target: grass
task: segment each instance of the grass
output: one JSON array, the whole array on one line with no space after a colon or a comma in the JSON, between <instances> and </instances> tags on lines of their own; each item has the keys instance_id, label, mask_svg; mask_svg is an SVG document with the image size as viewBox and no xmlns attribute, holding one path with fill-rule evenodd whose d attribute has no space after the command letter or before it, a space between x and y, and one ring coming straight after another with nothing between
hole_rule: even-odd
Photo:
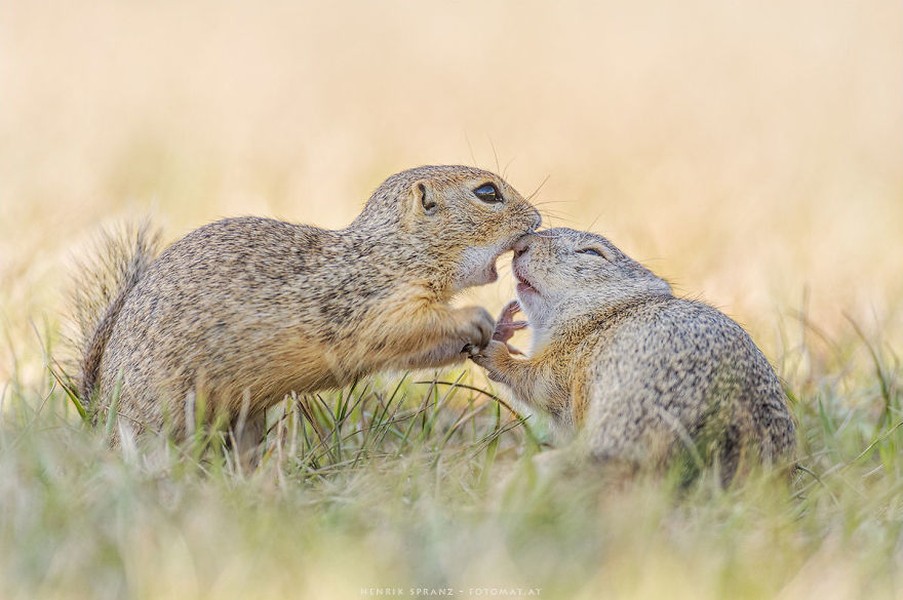
<instances>
[{"instance_id":1,"label":"grass","mask_svg":"<svg viewBox=\"0 0 903 600\"><path fill-rule=\"evenodd\" d=\"M451 589L482 598L510 588L540 589L544 598L901 597L903 309L903 164L899 159L903 4L886 0L869 3L801 0L768 3L682 2L349 2L85 1L57 5L15 0L0 6L0 555L0 597L361 598L370 588ZM338 229L352 220L368 194L388 173L428 164L472 164L500 172L526 196L535 190L547 224L597 230L675 284L677 291L718 305L748 329L785 380L799 428L801 475L789 491L760 476L724 492L705 482L681 492L667 481L613 487L590 476L548 480L531 470L530 455L545 450L542 424L520 421L486 394L495 392L477 371L442 373L434 386L424 374L362 381L355 390L298 399L274 410L268 455L255 473L244 473L199 430L195 442L181 447L150 439L144 448L107 449L105 427L89 431L47 366L59 347L70 258L85 253L100 226L153 214L171 240L217 217L257 213ZM502 264L500 283L474 291L466 301L496 310L511 298L511 279Z\"/></svg>"},{"instance_id":2,"label":"grass","mask_svg":"<svg viewBox=\"0 0 903 600\"><path fill-rule=\"evenodd\" d=\"M800 371L786 380L799 426L801 473L790 489L765 473L724 491L706 477L688 489L653 479L615 486L596 477L540 475L529 458L544 449L542 424L520 418L497 400L469 370L431 379L372 379L336 393L290 398L272 411L266 452L260 469L243 473L234 458L202 430L185 445L154 438L113 451L106 446L104 428L85 428L70 398L48 370L35 388L13 378L4 391L0 444L0 598L67 597L304 597L359 598L393 589L409 596L447 591L470 597L532 592L548 598L649 597L900 597L903 556L903 421L900 360L855 333L840 345L858 343L873 364L847 376L842 387L827 374ZM812 354L813 348L797 348L797 355Z\"/></svg>"}]
</instances>

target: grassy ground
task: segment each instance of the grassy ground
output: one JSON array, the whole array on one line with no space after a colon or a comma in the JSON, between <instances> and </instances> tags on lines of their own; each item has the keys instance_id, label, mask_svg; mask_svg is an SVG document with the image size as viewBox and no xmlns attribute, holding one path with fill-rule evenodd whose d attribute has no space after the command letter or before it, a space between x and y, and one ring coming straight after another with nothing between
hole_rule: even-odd
<instances>
[{"instance_id":1,"label":"grassy ground","mask_svg":"<svg viewBox=\"0 0 903 600\"><path fill-rule=\"evenodd\" d=\"M637 2L360 2L76 1L63 4L10 0L0 10L0 597L368 597L385 588L489 598L516 589L550 598L649 597L903 597L901 354L903 350L903 111L903 5L889 0L861 3L833 0ZM547 224L597 230L675 284L677 291L717 305L747 327L784 379L799 423L801 475L789 491L762 477L722 492L705 481L683 492L663 481L616 487L589 475L553 480L535 477L528 457L545 449L542 424L520 421L484 393L493 391L477 370L438 373L441 384L416 383L433 375L386 376L322 398L303 398L275 412L268 457L254 474L236 472L230 457L210 450L203 436L183 448L150 439L145 449L106 450L104 429L87 431L47 370L48 356L59 356L66 327L65 288L100 226L153 214L171 240L221 215L259 214L330 227L347 225L375 185L394 171L427 164L471 164L499 171L526 196L535 190ZM497 311L512 295L511 277L500 263L501 280L461 299Z\"/></svg>"},{"instance_id":2,"label":"grassy ground","mask_svg":"<svg viewBox=\"0 0 903 600\"><path fill-rule=\"evenodd\" d=\"M802 473L791 489L763 475L723 492L705 478L687 491L660 480L618 486L592 477L541 476L533 470L530 455L544 450L542 424L522 420L471 384L469 372L421 381L409 378L374 380L337 394L297 398L274 410L267 452L261 469L246 474L199 429L195 441L178 446L154 439L114 452L105 447L105 426L94 432L83 427L69 400L48 373L39 387L22 386L14 377L3 393L4 416L0 432L0 596L7 598L62 597L366 597L391 588L403 596L452 592L464 597L537 593L550 598L646 597L900 597L903 560L903 414L900 361L877 348L872 368L844 375L843 391L829 373L808 372L787 379L800 432Z\"/></svg>"}]
</instances>

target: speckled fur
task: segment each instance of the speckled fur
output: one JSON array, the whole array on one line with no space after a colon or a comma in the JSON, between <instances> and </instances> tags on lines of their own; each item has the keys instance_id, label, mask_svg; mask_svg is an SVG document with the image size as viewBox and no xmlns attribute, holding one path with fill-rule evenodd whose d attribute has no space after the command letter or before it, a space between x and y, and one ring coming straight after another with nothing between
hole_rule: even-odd
<instances>
[{"instance_id":1,"label":"speckled fur","mask_svg":"<svg viewBox=\"0 0 903 600\"><path fill-rule=\"evenodd\" d=\"M256 217L223 219L195 230L152 259L152 245L133 244L137 268L119 275L117 294L98 294L111 301L86 322L84 347L96 350L82 355L80 394L103 408L120 389L119 413L133 430L159 429L167 422L177 435L185 431L186 400L204 397L209 414L223 415L234 423L244 410L251 422L292 390L303 393L342 386L378 370L443 366L463 359L462 348L467 344L484 347L492 333L493 319L480 307L451 308L447 303L458 290L495 280L495 259L541 222L538 211L495 174L464 166L432 166L412 169L389 177L371 196L360 215L346 229L335 231ZM493 182L506 200L498 204L484 203L472 191L487 182Z\"/></svg>"},{"instance_id":2,"label":"speckled fur","mask_svg":"<svg viewBox=\"0 0 903 600\"><path fill-rule=\"evenodd\" d=\"M598 235L561 228L526 236L516 244L513 271L520 282L517 299L533 330L533 346L527 359L514 358L505 342L506 319L500 319L495 341L472 357L497 381L507 385L522 404L548 414L562 438L575 438L575 447L601 461L637 467L663 468L682 449L710 463L718 462L724 482L752 464L782 462L791 459L795 444L794 428L779 378L747 333L731 319L705 303L674 297L668 284Z\"/></svg>"}]
</instances>

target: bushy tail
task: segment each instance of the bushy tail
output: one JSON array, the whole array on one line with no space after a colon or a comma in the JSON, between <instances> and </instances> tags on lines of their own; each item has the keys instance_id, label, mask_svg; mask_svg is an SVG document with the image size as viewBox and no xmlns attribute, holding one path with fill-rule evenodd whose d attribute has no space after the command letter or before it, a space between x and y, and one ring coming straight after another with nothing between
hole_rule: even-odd
<instances>
[{"instance_id":1,"label":"bushy tail","mask_svg":"<svg viewBox=\"0 0 903 600\"><path fill-rule=\"evenodd\" d=\"M158 253L161 239L160 233L146 221L139 224L127 226L119 232L104 232L96 257L82 264L72 292L76 330L76 342L77 359L75 385L82 405L87 407L92 400L104 351L127 296L146 272Z\"/></svg>"}]
</instances>

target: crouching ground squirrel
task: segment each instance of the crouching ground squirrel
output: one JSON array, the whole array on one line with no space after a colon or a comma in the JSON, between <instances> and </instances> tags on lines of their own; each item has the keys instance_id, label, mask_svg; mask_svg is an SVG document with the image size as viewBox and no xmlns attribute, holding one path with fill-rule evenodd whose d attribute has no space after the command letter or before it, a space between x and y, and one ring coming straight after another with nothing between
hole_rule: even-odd
<instances>
[{"instance_id":1,"label":"crouching ground squirrel","mask_svg":"<svg viewBox=\"0 0 903 600\"><path fill-rule=\"evenodd\" d=\"M795 445L794 428L777 375L747 333L729 317L704 303L674 297L668 284L598 235L561 228L528 235L515 245L513 265L519 301L508 305L499 320L493 341L483 351L474 351L472 359L487 369L490 378L509 387L518 401L549 416L558 433L576 438L574 447L595 459L627 469L663 467L682 452L695 468L718 463L725 484L740 470L757 463L773 464L789 459ZM513 332L527 325L532 329L532 347L527 358L515 358L507 343ZM519 309L527 315L527 323L511 320Z\"/></svg>"},{"instance_id":2,"label":"crouching ground squirrel","mask_svg":"<svg viewBox=\"0 0 903 600\"><path fill-rule=\"evenodd\" d=\"M360 214L346 229L334 231L262 218L246 217L220 220L193 231L157 256L157 237L142 228L127 239L112 239L87 284L75 294L82 339L77 386L82 399L102 408L118 397L118 413L133 430L160 429L167 423L177 436L186 430L186 406L203 397L208 415L242 424L241 451L253 448L262 438L265 410L289 393L340 387L362 376L385 369L437 367L465 359L464 346L485 347L492 335L495 321L482 307L451 308L448 301L460 290L496 280L495 260L542 221L537 210L496 174L463 166L424 166L392 175L375 190Z\"/></svg>"}]
</instances>

